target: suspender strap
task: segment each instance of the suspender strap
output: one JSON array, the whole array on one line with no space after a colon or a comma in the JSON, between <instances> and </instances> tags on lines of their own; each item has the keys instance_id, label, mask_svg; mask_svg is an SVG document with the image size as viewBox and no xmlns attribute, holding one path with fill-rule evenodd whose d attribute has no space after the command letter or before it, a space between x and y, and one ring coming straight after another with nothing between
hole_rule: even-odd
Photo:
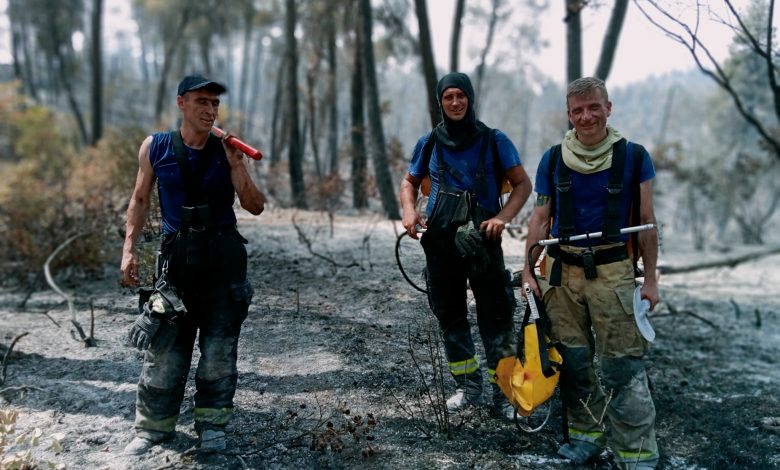
<instances>
[{"instance_id":1,"label":"suspender strap","mask_svg":"<svg viewBox=\"0 0 780 470\"><path fill-rule=\"evenodd\" d=\"M551 160L557 163L556 172L558 176L555 186L555 192L558 199L558 236L561 238L566 238L575 234L575 225L574 208L572 192L571 171L563 161L561 145L559 144L551 148Z\"/></svg>"},{"instance_id":2,"label":"suspender strap","mask_svg":"<svg viewBox=\"0 0 780 470\"><path fill-rule=\"evenodd\" d=\"M621 197L623 189L623 183L626 155L626 141L624 138L613 144L613 151L611 168L607 188L605 215L604 214L602 237L606 242L611 242L618 241L620 236L621 214Z\"/></svg>"},{"instance_id":3,"label":"suspender strap","mask_svg":"<svg viewBox=\"0 0 780 470\"><path fill-rule=\"evenodd\" d=\"M474 202L477 194L487 194L487 188L485 176L485 164L486 156L489 146L492 141L493 129L489 129L486 136L482 139L474 184L469 192L471 193ZM450 174L456 180L462 183L466 181L466 177L462 172L448 164L444 158L443 154L440 154L438 161L438 175L440 184L443 184L445 172ZM431 155L434 147L438 144L435 140L435 130L423 150L425 153L431 140L434 141L431 147ZM424 155L427 161L430 161L430 154Z\"/></svg>"},{"instance_id":4,"label":"suspender strap","mask_svg":"<svg viewBox=\"0 0 780 470\"><path fill-rule=\"evenodd\" d=\"M646 150L642 145L632 142L626 147L627 159L629 152L633 158L633 173L631 183L631 203L630 207L631 215L631 225L636 226L641 225L641 217L640 210L641 206L640 179L642 159ZM634 233L629 235L632 241L631 247L632 257L635 267L639 257L639 252L638 233Z\"/></svg>"},{"instance_id":5,"label":"suspender strap","mask_svg":"<svg viewBox=\"0 0 780 470\"><path fill-rule=\"evenodd\" d=\"M194 169L187 158L187 152L181 134L179 130L175 130L170 133L173 150L176 157L177 163L183 180L186 193L186 206L195 206L207 204L206 196L200 189L204 177L207 169L212 160L215 153L215 146L220 144L220 139L210 133L206 144L201 152L201 158L199 158Z\"/></svg>"}]
</instances>

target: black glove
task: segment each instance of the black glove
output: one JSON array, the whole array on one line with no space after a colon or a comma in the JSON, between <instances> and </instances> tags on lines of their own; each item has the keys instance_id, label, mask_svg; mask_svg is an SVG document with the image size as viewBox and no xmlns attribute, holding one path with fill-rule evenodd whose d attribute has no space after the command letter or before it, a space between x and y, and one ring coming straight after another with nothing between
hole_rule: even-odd
<instances>
[{"instance_id":1,"label":"black glove","mask_svg":"<svg viewBox=\"0 0 780 470\"><path fill-rule=\"evenodd\" d=\"M148 349L159 329L161 324L161 320L152 316L149 311L145 309L144 313L137 316L135 321L130 330L129 335L130 342L140 351Z\"/></svg>"},{"instance_id":2,"label":"black glove","mask_svg":"<svg viewBox=\"0 0 780 470\"><path fill-rule=\"evenodd\" d=\"M455 237L455 245L458 252L463 258L472 258L475 269L479 272L484 271L489 262L489 257L482 236L475 226L472 220L467 223L459 227L456 232Z\"/></svg>"}]
</instances>

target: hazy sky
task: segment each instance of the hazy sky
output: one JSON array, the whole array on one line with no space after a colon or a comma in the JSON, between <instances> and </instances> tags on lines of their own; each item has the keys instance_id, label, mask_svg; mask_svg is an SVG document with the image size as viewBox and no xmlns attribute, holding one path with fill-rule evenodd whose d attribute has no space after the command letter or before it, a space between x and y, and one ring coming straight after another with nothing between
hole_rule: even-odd
<instances>
[{"instance_id":1,"label":"hazy sky","mask_svg":"<svg viewBox=\"0 0 780 470\"><path fill-rule=\"evenodd\" d=\"M645 19L635 4L631 2L621 36L609 82L614 86L620 86L672 70L689 69L694 65L689 54L683 47L667 37ZM534 60L540 70L562 84L565 74L565 45L564 0L549 0L550 6L546 14L540 19L542 36L549 42L550 47ZM428 6L437 63L443 71L447 69L449 58L449 43L454 0L428 0ZM596 10L587 6L583 14L583 34L584 74L593 74L610 11L606 6ZM718 57L725 57L730 39L729 32L710 21L704 21L702 27L707 43ZM11 59L9 51L10 35L5 11L7 0L0 0L0 58L0 63L8 63ZM484 24L475 25L466 23L464 27L464 40L479 45L484 41ZM109 18L117 10L129 12L129 0L107 0L106 11ZM475 64L464 52L461 56L462 70L472 69ZM119 25L106 24L106 32L111 31ZM114 37L108 37L106 43L110 48ZM736 0L737 5L747 4L748 0ZM482 0L482 4L489 5L490 1ZM476 3L476 0L470 0L466 3ZM121 25L127 27L127 22Z\"/></svg>"}]
</instances>

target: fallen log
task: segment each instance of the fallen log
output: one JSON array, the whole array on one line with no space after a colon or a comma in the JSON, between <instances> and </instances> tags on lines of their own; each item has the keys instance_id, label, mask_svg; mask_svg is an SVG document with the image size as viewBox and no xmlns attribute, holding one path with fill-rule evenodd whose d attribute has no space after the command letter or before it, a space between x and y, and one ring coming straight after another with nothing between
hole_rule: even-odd
<instances>
[{"instance_id":1,"label":"fallen log","mask_svg":"<svg viewBox=\"0 0 780 470\"><path fill-rule=\"evenodd\" d=\"M673 274L686 273L700 270L724 267L733 268L740 264L780 253L780 246L774 246L762 250L736 256L728 257L706 261L689 265L678 266L664 265L659 265L658 268L661 274Z\"/></svg>"}]
</instances>

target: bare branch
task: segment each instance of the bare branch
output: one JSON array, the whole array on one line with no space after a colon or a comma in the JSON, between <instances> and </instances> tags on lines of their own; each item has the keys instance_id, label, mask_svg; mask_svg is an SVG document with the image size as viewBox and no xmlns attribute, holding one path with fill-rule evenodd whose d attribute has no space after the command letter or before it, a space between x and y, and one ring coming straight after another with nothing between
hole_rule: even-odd
<instances>
[{"instance_id":1,"label":"bare branch","mask_svg":"<svg viewBox=\"0 0 780 470\"><path fill-rule=\"evenodd\" d=\"M23 337L29 334L27 331L14 337L8 349L5 353L2 362L2 372L0 376L0 385L4 384L6 377L7 362L11 352L18 341Z\"/></svg>"},{"instance_id":2,"label":"bare branch","mask_svg":"<svg viewBox=\"0 0 780 470\"><path fill-rule=\"evenodd\" d=\"M730 78L720 65L711 52L702 41L698 33L700 18L697 5L696 25L694 29L677 17L673 15L660 6L656 0L647 0L647 4L651 5L662 16L679 27L685 32L685 36L674 32L657 21L643 6L641 2L635 0L635 3L646 19L672 39L687 48L700 71L710 78L730 96L738 112L761 136L772 148L777 158L780 158L780 144L764 126L753 113L747 110L742 98L732 85ZM780 90L773 88L776 105L776 113L780 118ZM704 65L702 54L711 66ZM774 73L774 68L770 67L769 73ZM742 27L743 33L748 29ZM771 48L771 44L766 47Z\"/></svg>"}]
</instances>

